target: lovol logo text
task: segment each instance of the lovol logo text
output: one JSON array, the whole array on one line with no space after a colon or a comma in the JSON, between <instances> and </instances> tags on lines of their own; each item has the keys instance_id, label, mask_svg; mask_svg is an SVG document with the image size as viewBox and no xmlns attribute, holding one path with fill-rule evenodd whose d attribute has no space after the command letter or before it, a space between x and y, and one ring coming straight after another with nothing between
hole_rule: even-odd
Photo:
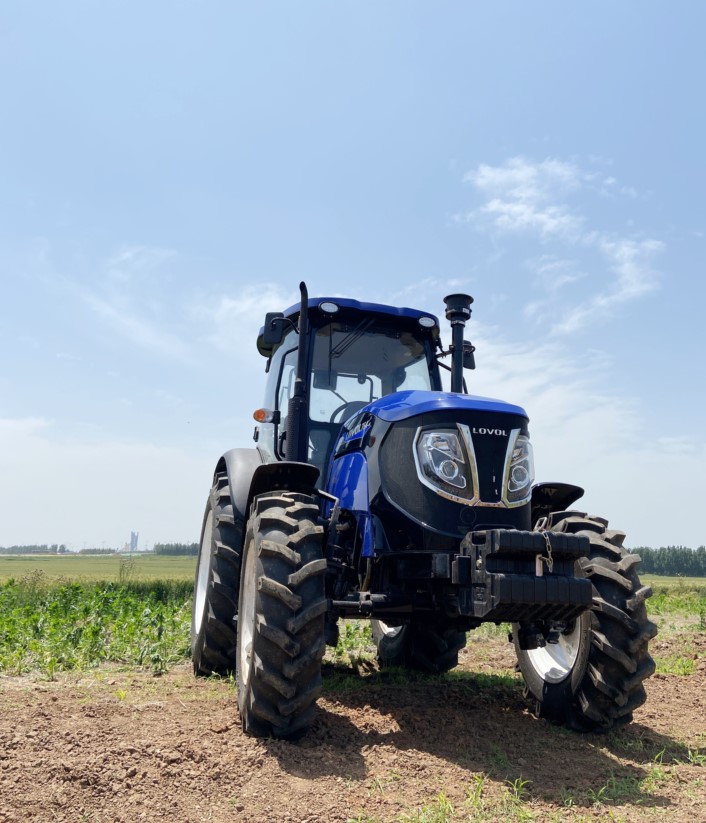
<instances>
[{"instance_id":1,"label":"lovol logo text","mask_svg":"<svg viewBox=\"0 0 706 823\"><path fill-rule=\"evenodd\" d=\"M495 429L480 427L481 428L472 427L472 434L488 435L501 436L507 436L506 430L500 429Z\"/></svg>"}]
</instances>

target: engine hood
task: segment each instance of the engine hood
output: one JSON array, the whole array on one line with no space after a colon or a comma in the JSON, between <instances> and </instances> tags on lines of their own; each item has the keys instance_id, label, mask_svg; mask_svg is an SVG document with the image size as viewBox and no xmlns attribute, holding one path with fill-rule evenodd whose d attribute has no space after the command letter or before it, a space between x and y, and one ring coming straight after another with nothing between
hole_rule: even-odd
<instances>
[{"instance_id":1,"label":"engine hood","mask_svg":"<svg viewBox=\"0 0 706 823\"><path fill-rule=\"evenodd\" d=\"M529 419L523 408L500 400L465 394L415 390L398 392L384 396L368 405L365 410L387 422L396 422L427 412L456 410L463 411L487 411L517 415Z\"/></svg>"}]
</instances>

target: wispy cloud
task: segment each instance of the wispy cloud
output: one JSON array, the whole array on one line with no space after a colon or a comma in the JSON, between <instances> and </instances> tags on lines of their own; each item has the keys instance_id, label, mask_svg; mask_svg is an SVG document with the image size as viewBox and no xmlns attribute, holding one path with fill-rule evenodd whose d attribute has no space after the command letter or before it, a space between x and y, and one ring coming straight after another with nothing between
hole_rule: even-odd
<instances>
[{"instance_id":1,"label":"wispy cloud","mask_svg":"<svg viewBox=\"0 0 706 823\"><path fill-rule=\"evenodd\" d=\"M141 245L123 247L99 266L96 275L88 286L66 277L65 284L100 320L108 330L119 335L134 345L162 356L186 363L194 362L188 335L179 335L173 331L176 311L166 309L170 292L159 289L159 300L152 299L144 279L149 275L152 289L158 288L162 280L170 278L170 270L165 264L179 257L174 250Z\"/></svg>"},{"instance_id":2,"label":"wispy cloud","mask_svg":"<svg viewBox=\"0 0 706 823\"><path fill-rule=\"evenodd\" d=\"M490 231L493 236L523 236L526 241L541 242L542 253L526 259L526 265L534 274L541 295L526 305L525 315L538 322L550 319L550 329L558 335L577 331L592 321L612 315L619 306L659 288L659 274L654 265L655 257L666 248L661 241L636 234L628 236L595 228L571 199L600 195L635 197L636 191L620 184L615 177L590 170L583 170L577 163L551 158L536 162L523 157L515 157L498 166L482 164L464 178L484 200L481 205L455 218L460 221L471 223L481 230ZM580 294L574 297L572 287L579 281L585 281ZM586 296L586 287L593 290ZM551 243L552 252L545 251Z\"/></svg>"},{"instance_id":3,"label":"wispy cloud","mask_svg":"<svg viewBox=\"0 0 706 823\"><path fill-rule=\"evenodd\" d=\"M462 218L469 222L486 223L500 232L523 233L538 233L542 238L559 237L575 238L581 230L583 219L572 212L568 205L557 201L557 196L579 188L581 181L581 171L573 164L554 159L547 159L539 163L533 163L521 157L510 158L503 166L491 166L483 163L474 171L468 173L464 180L472 185L486 197L486 202L477 209L466 213Z\"/></svg>"},{"instance_id":4,"label":"wispy cloud","mask_svg":"<svg viewBox=\"0 0 706 823\"><path fill-rule=\"evenodd\" d=\"M147 273L160 270L166 262L177 258L177 252L172 249L141 245L134 245L123 247L109 258L106 263L105 268L108 277L117 281L126 282L137 276L143 276Z\"/></svg>"},{"instance_id":5,"label":"wispy cloud","mask_svg":"<svg viewBox=\"0 0 706 823\"><path fill-rule=\"evenodd\" d=\"M180 337L160 327L146 318L139 316L135 307L130 305L120 307L104 298L84 291L82 297L86 304L113 330L134 344L162 355L185 362L194 362L189 347Z\"/></svg>"},{"instance_id":6,"label":"wispy cloud","mask_svg":"<svg viewBox=\"0 0 706 823\"><path fill-rule=\"evenodd\" d=\"M614 279L606 289L600 291L581 304L573 307L566 312L561 320L553 325L553 331L557 333L570 333L578 330L587 325L596 316L610 316L615 308L652 291L658 288L659 275L653 267L654 256L664 250L664 244L655 240L636 240L627 238L609 239L601 236L597 242L598 249L605 259L607 267L614 275Z\"/></svg>"},{"instance_id":7,"label":"wispy cloud","mask_svg":"<svg viewBox=\"0 0 706 823\"><path fill-rule=\"evenodd\" d=\"M255 351L257 333L262 325L266 312L281 310L299 301L299 293L275 283L264 283L258 286L246 286L238 292L207 300L201 300L194 310L198 318L207 326L206 341L220 350L230 353L241 361L251 363L258 360L252 356Z\"/></svg>"}]
</instances>

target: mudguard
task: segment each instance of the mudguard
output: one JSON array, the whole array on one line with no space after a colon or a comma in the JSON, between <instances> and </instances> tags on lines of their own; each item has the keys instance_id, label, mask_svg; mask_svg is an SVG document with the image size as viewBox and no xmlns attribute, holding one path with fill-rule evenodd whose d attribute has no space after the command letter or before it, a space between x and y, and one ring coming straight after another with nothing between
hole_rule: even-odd
<instances>
[{"instance_id":1,"label":"mudguard","mask_svg":"<svg viewBox=\"0 0 706 823\"><path fill-rule=\"evenodd\" d=\"M244 523L247 519L250 499L250 490L256 469L263 464L263 457L257 448L236 448L228 451L219 459L214 475L226 471L227 473L234 517L240 518Z\"/></svg>"},{"instance_id":2,"label":"mudguard","mask_svg":"<svg viewBox=\"0 0 706 823\"><path fill-rule=\"evenodd\" d=\"M265 462L261 453L257 448L238 448L227 451L219 460L213 476L227 472L234 517L245 523L248 518L250 506L254 497L265 492L282 490L312 493L319 474L318 468L308 464L288 461Z\"/></svg>"},{"instance_id":3,"label":"mudguard","mask_svg":"<svg viewBox=\"0 0 706 823\"><path fill-rule=\"evenodd\" d=\"M540 517L546 517L549 513L569 509L571 505L583 496L585 490L577 485L557 482L547 482L534 485L532 489L531 506L531 521L534 526Z\"/></svg>"}]
</instances>

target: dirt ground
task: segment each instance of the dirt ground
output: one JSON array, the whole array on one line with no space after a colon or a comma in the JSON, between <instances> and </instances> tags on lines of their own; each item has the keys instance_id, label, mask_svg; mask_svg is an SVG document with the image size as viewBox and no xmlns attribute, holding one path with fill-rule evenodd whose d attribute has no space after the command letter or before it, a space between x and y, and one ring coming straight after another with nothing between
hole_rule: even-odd
<instances>
[{"instance_id":1,"label":"dirt ground","mask_svg":"<svg viewBox=\"0 0 706 823\"><path fill-rule=\"evenodd\" d=\"M158 678L142 673L109 669L48 680L0 677L0 821L298 821L408 821L433 823L449 820L635 820L706 821L706 635L698 639L695 673L686 676L657 675L648 682L649 699L630 727L608 736L580 735L551 726L529 713L519 681L507 677L515 662L511 647L500 638L475 642L472 635L458 671L448 678L404 683L372 670L351 683L338 666L324 672L325 688L315 726L297 743L247 738L241 731L232 684L224 680L195 680L187 663Z\"/></svg>"}]
</instances>

